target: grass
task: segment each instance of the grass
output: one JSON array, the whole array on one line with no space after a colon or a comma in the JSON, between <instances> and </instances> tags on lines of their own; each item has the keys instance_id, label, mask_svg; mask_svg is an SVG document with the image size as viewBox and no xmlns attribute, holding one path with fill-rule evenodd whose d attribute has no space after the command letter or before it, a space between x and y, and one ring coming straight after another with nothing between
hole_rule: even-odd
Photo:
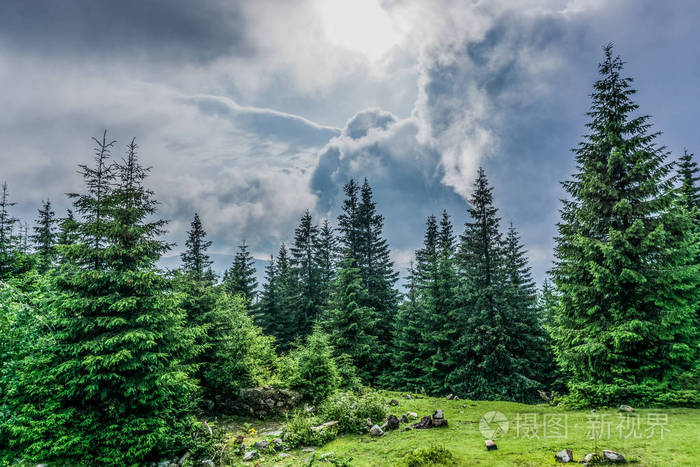
<instances>
[{"instance_id":1,"label":"grass","mask_svg":"<svg viewBox=\"0 0 700 467\"><path fill-rule=\"evenodd\" d=\"M420 416L431 414L437 409L443 410L450 426L423 430L404 431L402 427L378 439L368 435L344 435L312 452L299 449L286 452L292 457L281 458L271 453L262 453L260 458L248 464L242 463L239 459L231 465L288 466L311 464L321 466L341 465L364 466L392 466L399 462L404 455L416 448L439 444L450 450L455 457L455 465L474 466L555 466L554 454L563 449L572 449L576 461L590 452L600 452L604 449L619 451L633 466L700 466L700 409L640 409L629 415L612 409L588 410L565 410L543 405L528 405L508 402L468 401L464 400L448 401L443 398L423 398L405 399L401 393L381 392L388 402L392 397L400 402L399 406L387 408L399 417L408 411L416 412ZM496 451L487 451L484 445L485 436L481 433L480 426L492 429L499 424L479 423L487 412L501 412L508 421L508 432L489 436L499 445ZM261 428L256 436L247 436L244 442L249 445L258 440L273 438L264 432L281 428L280 422L258 422L251 425ZM231 425L232 434L240 429ZM347 465L339 461L352 459ZM592 427L596 435L596 440L592 436Z\"/></svg>"}]
</instances>

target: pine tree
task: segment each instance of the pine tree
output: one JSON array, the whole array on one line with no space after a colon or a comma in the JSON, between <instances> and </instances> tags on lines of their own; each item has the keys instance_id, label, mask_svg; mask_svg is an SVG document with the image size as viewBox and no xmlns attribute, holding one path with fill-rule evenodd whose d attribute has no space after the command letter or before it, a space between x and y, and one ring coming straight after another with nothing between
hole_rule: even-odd
<instances>
[{"instance_id":1,"label":"pine tree","mask_svg":"<svg viewBox=\"0 0 700 467\"><path fill-rule=\"evenodd\" d=\"M457 330L454 323L456 318L454 312L455 300L454 285L456 281L456 273L453 256L455 240L449 215L443 211L439 229L434 215L428 219L424 245L419 256L420 286L426 311L422 333L425 337L424 352L427 356L423 361L424 389L430 393L436 394L448 391L446 380L454 367L454 359L452 353L452 345L456 337Z\"/></svg>"},{"instance_id":2,"label":"pine tree","mask_svg":"<svg viewBox=\"0 0 700 467\"><path fill-rule=\"evenodd\" d=\"M277 288L277 268L274 255L270 255L270 259L268 264L265 268L265 277L262 290L258 304L255 319L256 324L260 326L266 335L274 335L273 321L279 314Z\"/></svg>"},{"instance_id":3,"label":"pine tree","mask_svg":"<svg viewBox=\"0 0 700 467\"><path fill-rule=\"evenodd\" d=\"M291 264L298 287L298 293L295 313L297 317L295 334L302 338L311 333L314 323L323 305L319 287L320 271L315 255L318 247L319 237L318 227L314 225L310 214L307 209L300 221L299 225L295 230L295 236L291 251Z\"/></svg>"},{"instance_id":4,"label":"pine tree","mask_svg":"<svg viewBox=\"0 0 700 467\"><path fill-rule=\"evenodd\" d=\"M424 373L425 360L430 356L425 354L424 333L424 319L426 314L419 296L418 275L411 261L408 272L406 291L404 298L399 307L395 318L393 336L393 342L394 362L390 381L392 388L410 391L425 391L424 384L425 380Z\"/></svg>"},{"instance_id":5,"label":"pine tree","mask_svg":"<svg viewBox=\"0 0 700 467\"><path fill-rule=\"evenodd\" d=\"M336 267L338 260L337 255L338 249L337 240L335 236L328 220L325 219L319 230L319 234L314 253L314 258L318 268L318 286L321 304L324 309L330 300L331 291Z\"/></svg>"},{"instance_id":6,"label":"pine tree","mask_svg":"<svg viewBox=\"0 0 700 467\"><path fill-rule=\"evenodd\" d=\"M78 228L78 224L71 209L67 209L66 217L60 219L59 224L59 228L56 240L56 244L63 245L72 245L78 240L78 236L77 232Z\"/></svg>"},{"instance_id":7,"label":"pine tree","mask_svg":"<svg viewBox=\"0 0 700 467\"><path fill-rule=\"evenodd\" d=\"M0 198L0 279L6 278L15 271L16 249L17 238L14 233L14 228L18 220L10 215L9 210L15 203L9 201L9 194L6 181L2 184L2 194Z\"/></svg>"},{"instance_id":8,"label":"pine tree","mask_svg":"<svg viewBox=\"0 0 700 467\"><path fill-rule=\"evenodd\" d=\"M684 149L684 155L680 157L678 165L678 174L681 179L681 185L680 189L682 197L688 210L691 211L693 210L700 211L700 185L698 185L700 169L697 164L693 159L694 154L688 152Z\"/></svg>"},{"instance_id":9,"label":"pine tree","mask_svg":"<svg viewBox=\"0 0 700 467\"><path fill-rule=\"evenodd\" d=\"M359 188L353 178L344 187L344 192L346 197L343 203L343 211L338 218L338 229L340 233L338 240L341 248L341 254L343 257L360 258L360 237L359 214Z\"/></svg>"},{"instance_id":10,"label":"pine tree","mask_svg":"<svg viewBox=\"0 0 700 467\"><path fill-rule=\"evenodd\" d=\"M296 281L290 263L286 246L282 243L274 265L274 276L269 276L266 284L268 292L262 304L261 319L264 323L263 327L276 339L277 347L280 352L286 352L290 350L298 337L296 333L298 320L296 313L297 300Z\"/></svg>"},{"instance_id":11,"label":"pine tree","mask_svg":"<svg viewBox=\"0 0 700 467\"><path fill-rule=\"evenodd\" d=\"M503 239L498 227L500 221L493 203L492 189L488 184L484 170L480 167L471 198L469 212L473 222L467 222L465 230L461 237L457 261L460 269L460 286L457 296L459 336L452 351L457 360L455 370L448 376L448 383L455 392L474 399L522 399L523 384L522 377L518 372L522 367L519 355L514 354L515 344L509 330L511 323L504 290L505 285Z\"/></svg>"},{"instance_id":12,"label":"pine tree","mask_svg":"<svg viewBox=\"0 0 700 467\"><path fill-rule=\"evenodd\" d=\"M186 250L180 255L183 263L182 268L185 273L189 275L195 280L200 281L202 280L213 281L214 275L210 268L213 263L207 253L208 248L212 245L212 241L206 240L206 232L203 227L198 213L195 213L190 229L187 233Z\"/></svg>"},{"instance_id":13,"label":"pine tree","mask_svg":"<svg viewBox=\"0 0 700 467\"><path fill-rule=\"evenodd\" d=\"M518 232L511 223L506 235L504 247L505 288L506 302L510 324L509 332L514 336L511 352L520 358L520 366L517 370L525 385L532 389L537 388L542 388L543 383L550 381L553 368L550 363L553 359L547 337L540 318L537 300L537 293L524 247L521 242ZM535 398L533 391L529 391L530 398ZM527 399L526 394L522 397Z\"/></svg>"},{"instance_id":14,"label":"pine tree","mask_svg":"<svg viewBox=\"0 0 700 467\"><path fill-rule=\"evenodd\" d=\"M349 355L356 366L359 375L367 381L376 369L378 339L375 334L376 314L372 309L361 304L367 302L367 293L362 284L359 268L356 267L354 259L347 257L343 259L342 267L338 270L330 305L324 316L323 327L330 336L338 355L345 354Z\"/></svg>"},{"instance_id":15,"label":"pine tree","mask_svg":"<svg viewBox=\"0 0 700 467\"><path fill-rule=\"evenodd\" d=\"M247 307L251 305L255 298L258 284L255 275L255 261L249 251L245 239L240 246L237 253L235 254L232 266L224 273L223 282L224 289L232 295L240 294L246 298Z\"/></svg>"},{"instance_id":16,"label":"pine tree","mask_svg":"<svg viewBox=\"0 0 700 467\"><path fill-rule=\"evenodd\" d=\"M693 324L700 276L688 260L694 247L688 237L688 218L677 215L673 207L674 193L666 151L655 144L658 133L650 133L649 116L632 116L638 107L633 101L632 79L621 76L623 61L613 55L612 46L608 45L594 86L588 134L575 150L578 171L562 185L570 197L564 201L555 251L556 260L553 276L559 295L554 336L557 358L564 371L569 374L572 396L582 404L645 403L664 392L676 389L696 358L697 326Z\"/></svg>"},{"instance_id":17,"label":"pine tree","mask_svg":"<svg viewBox=\"0 0 700 467\"><path fill-rule=\"evenodd\" d=\"M135 144L132 140L125 160L108 173L103 171L108 158L98 150L97 169L82 169L88 193L74 196L74 204L83 221L78 224L79 241L72 245L61 245L65 261L55 278L56 296L49 303L52 315L51 332L42 351L26 361L20 390L15 404L19 409L13 436L24 460L76 464L132 464L173 457L185 442L190 424L190 396L195 387L186 364L193 341L184 327L184 313L178 308L174 295L168 291L168 280L157 272L155 265L168 245L159 240L166 222L154 219L157 201L143 183L149 171L138 163Z\"/></svg>"},{"instance_id":18,"label":"pine tree","mask_svg":"<svg viewBox=\"0 0 700 467\"><path fill-rule=\"evenodd\" d=\"M34 233L31 238L35 246L37 254L39 258L39 269L44 272L52 263L55 257L55 250L56 238L55 227L56 221L54 212L51 208L51 202L47 200L42 202L42 208L38 210L39 216L36 221L37 225L34 228Z\"/></svg>"}]
</instances>

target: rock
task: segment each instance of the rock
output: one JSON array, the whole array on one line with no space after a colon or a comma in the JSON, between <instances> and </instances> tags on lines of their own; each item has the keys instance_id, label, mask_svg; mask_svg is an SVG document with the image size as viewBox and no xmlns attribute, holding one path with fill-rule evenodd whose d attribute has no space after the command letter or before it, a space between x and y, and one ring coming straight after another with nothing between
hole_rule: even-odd
<instances>
[{"instance_id":1,"label":"rock","mask_svg":"<svg viewBox=\"0 0 700 467\"><path fill-rule=\"evenodd\" d=\"M453 399L453 400L457 401L455 400L460 400L459 396L455 395Z\"/></svg>"},{"instance_id":2,"label":"rock","mask_svg":"<svg viewBox=\"0 0 700 467\"><path fill-rule=\"evenodd\" d=\"M370 429L373 424L370 418L366 418L366 427Z\"/></svg>"},{"instance_id":3,"label":"rock","mask_svg":"<svg viewBox=\"0 0 700 467\"><path fill-rule=\"evenodd\" d=\"M444 419L433 419L433 427L447 426L448 425L447 420L443 418Z\"/></svg>"},{"instance_id":4,"label":"rock","mask_svg":"<svg viewBox=\"0 0 700 467\"><path fill-rule=\"evenodd\" d=\"M291 457L291 455L287 453L279 453L277 456L277 457L282 458L287 458Z\"/></svg>"},{"instance_id":5,"label":"rock","mask_svg":"<svg viewBox=\"0 0 700 467\"><path fill-rule=\"evenodd\" d=\"M404 426L404 431L411 431L413 429L411 425L408 425Z\"/></svg>"},{"instance_id":6,"label":"rock","mask_svg":"<svg viewBox=\"0 0 700 467\"><path fill-rule=\"evenodd\" d=\"M318 432L324 429L337 425L340 422L336 420L332 421L330 421L317 426L310 427L312 431Z\"/></svg>"},{"instance_id":7,"label":"rock","mask_svg":"<svg viewBox=\"0 0 700 467\"><path fill-rule=\"evenodd\" d=\"M236 436L235 441L236 444L242 444L245 438L244 435L240 434Z\"/></svg>"},{"instance_id":8,"label":"rock","mask_svg":"<svg viewBox=\"0 0 700 467\"><path fill-rule=\"evenodd\" d=\"M171 463L170 462L169 467L178 467L180 466L176 463Z\"/></svg>"},{"instance_id":9,"label":"rock","mask_svg":"<svg viewBox=\"0 0 700 467\"><path fill-rule=\"evenodd\" d=\"M550 402L551 400L551 398L542 390L537 390L539 397L545 402Z\"/></svg>"},{"instance_id":10,"label":"rock","mask_svg":"<svg viewBox=\"0 0 700 467\"><path fill-rule=\"evenodd\" d=\"M213 460L207 459L201 461L201 465L205 467L215 467Z\"/></svg>"},{"instance_id":11,"label":"rock","mask_svg":"<svg viewBox=\"0 0 700 467\"><path fill-rule=\"evenodd\" d=\"M407 412L407 416L411 418L416 419L418 418L418 414L414 412L409 412L411 411Z\"/></svg>"},{"instance_id":12,"label":"rock","mask_svg":"<svg viewBox=\"0 0 700 467\"><path fill-rule=\"evenodd\" d=\"M282 449L283 445L283 440L280 438L276 438L272 440L272 445L275 450L279 450Z\"/></svg>"},{"instance_id":13,"label":"rock","mask_svg":"<svg viewBox=\"0 0 700 467\"><path fill-rule=\"evenodd\" d=\"M168 460L164 460L166 461L162 461L158 462L157 467L169 467L170 465L170 461Z\"/></svg>"},{"instance_id":14,"label":"rock","mask_svg":"<svg viewBox=\"0 0 700 467\"><path fill-rule=\"evenodd\" d=\"M596 453L589 453L580 460L579 463L586 464L599 464L602 460L600 456Z\"/></svg>"},{"instance_id":15,"label":"rock","mask_svg":"<svg viewBox=\"0 0 700 467\"><path fill-rule=\"evenodd\" d=\"M493 450L497 450L497 446L495 442L489 439L488 438L485 442L486 449L489 451Z\"/></svg>"},{"instance_id":16,"label":"rock","mask_svg":"<svg viewBox=\"0 0 700 467\"><path fill-rule=\"evenodd\" d=\"M555 454L555 458L556 462L566 463L573 462L573 453L571 449L565 449Z\"/></svg>"},{"instance_id":17,"label":"rock","mask_svg":"<svg viewBox=\"0 0 700 467\"><path fill-rule=\"evenodd\" d=\"M435 411L433 415L433 419L444 419L444 411L439 409Z\"/></svg>"},{"instance_id":18,"label":"rock","mask_svg":"<svg viewBox=\"0 0 700 467\"><path fill-rule=\"evenodd\" d=\"M314 452L315 450L315 448L311 447L305 447L301 450L304 452Z\"/></svg>"},{"instance_id":19,"label":"rock","mask_svg":"<svg viewBox=\"0 0 700 467\"><path fill-rule=\"evenodd\" d=\"M420 421L414 424L413 423L413 428L417 429L421 429L432 428L433 424L433 419L428 415L423 417L422 417Z\"/></svg>"},{"instance_id":20,"label":"rock","mask_svg":"<svg viewBox=\"0 0 700 467\"><path fill-rule=\"evenodd\" d=\"M385 434L383 430L377 425L376 424L372 426L370 430L370 434L373 436L382 436Z\"/></svg>"},{"instance_id":21,"label":"rock","mask_svg":"<svg viewBox=\"0 0 700 467\"><path fill-rule=\"evenodd\" d=\"M309 406L307 403L304 407L304 412L308 414L309 413L314 413L315 411L315 407L313 406Z\"/></svg>"},{"instance_id":22,"label":"rock","mask_svg":"<svg viewBox=\"0 0 700 467\"><path fill-rule=\"evenodd\" d=\"M259 456L258 452L254 450L250 450L250 451L245 452L242 459L244 462L254 460L258 458Z\"/></svg>"},{"instance_id":23,"label":"rock","mask_svg":"<svg viewBox=\"0 0 700 467\"><path fill-rule=\"evenodd\" d=\"M409 394L408 393L404 395L405 398L409 400L411 400L414 398Z\"/></svg>"},{"instance_id":24,"label":"rock","mask_svg":"<svg viewBox=\"0 0 700 467\"><path fill-rule=\"evenodd\" d=\"M384 423L380 426L380 428L381 430L386 431L387 429L388 424L386 422Z\"/></svg>"},{"instance_id":25,"label":"rock","mask_svg":"<svg viewBox=\"0 0 700 467\"><path fill-rule=\"evenodd\" d=\"M390 430L394 430L399 427L400 422L398 418L394 415L390 414L387 419L387 423L386 424L388 429Z\"/></svg>"},{"instance_id":26,"label":"rock","mask_svg":"<svg viewBox=\"0 0 700 467\"><path fill-rule=\"evenodd\" d=\"M633 412L634 410L634 408L628 405L624 405L624 404L619 407L619 411L622 412Z\"/></svg>"},{"instance_id":27,"label":"rock","mask_svg":"<svg viewBox=\"0 0 700 467\"><path fill-rule=\"evenodd\" d=\"M446 400L451 400L455 397L454 396L453 394L449 394L446 398Z\"/></svg>"},{"instance_id":28,"label":"rock","mask_svg":"<svg viewBox=\"0 0 700 467\"><path fill-rule=\"evenodd\" d=\"M191 455L191 453L190 452L186 452L183 456L180 457L177 463L180 466L184 465Z\"/></svg>"},{"instance_id":29,"label":"rock","mask_svg":"<svg viewBox=\"0 0 700 467\"><path fill-rule=\"evenodd\" d=\"M395 399L391 399L388 404L388 405L393 406L397 406L399 405L399 401Z\"/></svg>"},{"instance_id":30,"label":"rock","mask_svg":"<svg viewBox=\"0 0 700 467\"><path fill-rule=\"evenodd\" d=\"M320 459L322 459L322 460L333 456L334 454L333 450L328 452L324 453L320 455Z\"/></svg>"},{"instance_id":31,"label":"rock","mask_svg":"<svg viewBox=\"0 0 700 467\"><path fill-rule=\"evenodd\" d=\"M609 450L603 450L602 452L604 460L607 462L612 463L625 463L626 461L623 455L615 451Z\"/></svg>"},{"instance_id":32,"label":"rock","mask_svg":"<svg viewBox=\"0 0 700 467\"><path fill-rule=\"evenodd\" d=\"M259 442L254 443L253 447L264 451L269 449L269 445L270 445L269 441L265 440L261 441L257 441Z\"/></svg>"},{"instance_id":33,"label":"rock","mask_svg":"<svg viewBox=\"0 0 700 467\"><path fill-rule=\"evenodd\" d=\"M408 422L408 418L406 414L403 414L400 420L401 423L406 423Z\"/></svg>"},{"instance_id":34,"label":"rock","mask_svg":"<svg viewBox=\"0 0 700 467\"><path fill-rule=\"evenodd\" d=\"M259 388L243 388L239 390L238 397L231 401L226 401L227 408L231 409L232 413L243 414L247 414L262 418L271 414L278 415L284 415L301 402L302 398L301 394L297 392L268 386L264 386Z\"/></svg>"}]
</instances>

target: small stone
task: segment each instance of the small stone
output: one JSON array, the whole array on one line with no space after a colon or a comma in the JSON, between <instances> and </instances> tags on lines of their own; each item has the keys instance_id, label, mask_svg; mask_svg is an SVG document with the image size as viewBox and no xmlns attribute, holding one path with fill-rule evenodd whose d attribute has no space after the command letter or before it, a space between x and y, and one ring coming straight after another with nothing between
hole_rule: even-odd
<instances>
[{"instance_id":1,"label":"small stone","mask_svg":"<svg viewBox=\"0 0 700 467\"><path fill-rule=\"evenodd\" d=\"M158 462L157 467L169 467L170 463L170 461L166 460L167 461L162 461Z\"/></svg>"},{"instance_id":2,"label":"small stone","mask_svg":"<svg viewBox=\"0 0 700 467\"><path fill-rule=\"evenodd\" d=\"M236 444L242 444L245 438L244 435L240 434L236 436L235 441Z\"/></svg>"},{"instance_id":3,"label":"small stone","mask_svg":"<svg viewBox=\"0 0 700 467\"><path fill-rule=\"evenodd\" d=\"M287 453L279 453L277 456L277 457L282 458L287 458L291 457L291 455Z\"/></svg>"},{"instance_id":4,"label":"small stone","mask_svg":"<svg viewBox=\"0 0 700 467\"><path fill-rule=\"evenodd\" d=\"M493 450L497 450L497 446L495 442L489 439L488 438L485 442L486 449L489 451Z\"/></svg>"},{"instance_id":5,"label":"small stone","mask_svg":"<svg viewBox=\"0 0 700 467\"><path fill-rule=\"evenodd\" d=\"M619 407L619 411L622 412L633 412L634 410L634 408L628 405L627 405L624 404Z\"/></svg>"},{"instance_id":6,"label":"small stone","mask_svg":"<svg viewBox=\"0 0 700 467\"><path fill-rule=\"evenodd\" d=\"M245 453L242 460L245 461L250 461L258 458L259 456L258 452L254 450L252 450L245 452Z\"/></svg>"},{"instance_id":7,"label":"small stone","mask_svg":"<svg viewBox=\"0 0 700 467\"><path fill-rule=\"evenodd\" d=\"M433 419L428 415L423 417L422 417L420 421L416 423L413 424L413 428L420 429L432 428L433 424Z\"/></svg>"},{"instance_id":8,"label":"small stone","mask_svg":"<svg viewBox=\"0 0 700 467\"><path fill-rule=\"evenodd\" d=\"M305 447L301 450L304 452L314 452L315 450L315 448L311 447Z\"/></svg>"},{"instance_id":9,"label":"small stone","mask_svg":"<svg viewBox=\"0 0 700 467\"><path fill-rule=\"evenodd\" d=\"M414 412L409 412L411 411L407 412L407 416L411 418L416 419L418 418L418 414Z\"/></svg>"},{"instance_id":10,"label":"small stone","mask_svg":"<svg viewBox=\"0 0 700 467\"><path fill-rule=\"evenodd\" d=\"M580 460L579 463L586 464L596 464L600 463L601 459L601 457L596 453L589 453Z\"/></svg>"},{"instance_id":11,"label":"small stone","mask_svg":"<svg viewBox=\"0 0 700 467\"><path fill-rule=\"evenodd\" d=\"M320 459L325 459L334 455L334 452L332 451L328 452L327 452L320 455Z\"/></svg>"},{"instance_id":12,"label":"small stone","mask_svg":"<svg viewBox=\"0 0 700 467\"><path fill-rule=\"evenodd\" d=\"M448 424L447 420L443 418L444 419L433 419L433 425L434 427L447 426Z\"/></svg>"},{"instance_id":13,"label":"small stone","mask_svg":"<svg viewBox=\"0 0 700 467\"><path fill-rule=\"evenodd\" d=\"M615 451L609 450L604 450L602 451L604 460L611 463L625 463L626 461L623 455Z\"/></svg>"},{"instance_id":14,"label":"small stone","mask_svg":"<svg viewBox=\"0 0 700 467\"><path fill-rule=\"evenodd\" d=\"M184 465L191 455L191 453L190 452L186 452L183 456L180 457L178 461L178 465L180 466Z\"/></svg>"},{"instance_id":15,"label":"small stone","mask_svg":"<svg viewBox=\"0 0 700 467\"><path fill-rule=\"evenodd\" d=\"M397 406L399 405L399 401L395 399L391 399L388 404L388 405L393 406Z\"/></svg>"},{"instance_id":16,"label":"small stone","mask_svg":"<svg viewBox=\"0 0 700 467\"><path fill-rule=\"evenodd\" d=\"M380 426L380 428L381 430L386 431L387 429L388 424L386 422L384 423Z\"/></svg>"},{"instance_id":17,"label":"small stone","mask_svg":"<svg viewBox=\"0 0 700 467\"><path fill-rule=\"evenodd\" d=\"M453 394L449 394L446 398L446 400L452 400L454 396Z\"/></svg>"},{"instance_id":18,"label":"small stone","mask_svg":"<svg viewBox=\"0 0 700 467\"><path fill-rule=\"evenodd\" d=\"M455 395L453 399L454 400L460 400L459 396Z\"/></svg>"},{"instance_id":19,"label":"small stone","mask_svg":"<svg viewBox=\"0 0 700 467\"><path fill-rule=\"evenodd\" d=\"M253 447L264 451L269 449L269 441L265 440L261 441L259 441L255 443L254 443Z\"/></svg>"},{"instance_id":20,"label":"small stone","mask_svg":"<svg viewBox=\"0 0 700 467\"><path fill-rule=\"evenodd\" d=\"M278 450L282 449L283 445L283 440L280 438L276 438L272 440L273 449Z\"/></svg>"},{"instance_id":21,"label":"small stone","mask_svg":"<svg viewBox=\"0 0 700 467\"><path fill-rule=\"evenodd\" d=\"M566 463L573 462L573 453L571 449L565 449L555 454L555 458L556 462Z\"/></svg>"},{"instance_id":22,"label":"small stone","mask_svg":"<svg viewBox=\"0 0 700 467\"><path fill-rule=\"evenodd\" d=\"M410 394L406 393L404 397L409 400L412 400L413 398Z\"/></svg>"},{"instance_id":23,"label":"small stone","mask_svg":"<svg viewBox=\"0 0 700 467\"><path fill-rule=\"evenodd\" d=\"M201 461L201 465L204 467L215 467L213 460L207 459Z\"/></svg>"},{"instance_id":24,"label":"small stone","mask_svg":"<svg viewBox=\"0 0 700 467\"><path fill-rule=\"evenodd\" d=\"M412 429L411 425L406 425L403 430L406 431L411 431L413 428Z\"/></svg>"},{"instance_id":25,"label":"small stone","mask_svg":"<svg viewBox=\"0 0 700 467\"><path fill-rule=\"evenodd\" d=\"M444 419L444 411L439 409L435 411L433 415L433 419Z\"/></svg>"},{"instance_id":26,"label":"small stone","mask_svg":"<svg viewBox=\"0 0 700 467\"><path fill-rule=\"evenodd\" d=\"M317 432L336 425L339 423L337 420L333 420L335 421L330 421L317 426L315 426L311 427L311 430Z\"/></svg>"},{"instance_id":27,"label":"small stone","mask_svg":"<svg viewBox=\"0 0 700 467\"><path fill-rule=\"evenodd\" d=\"M370 432L371 435L374 436L379 437L377 436L382 436L385 434L383 430L377 425L376 424L371 427Z\"/></svg>"},{"instance_id":28,"label":"small stone","mask_svg":"<svg viewBox=\"0 0 700 467\"><path fill-rule=\"evenodd\" d=\"M366 424L367 428L370 428L373 424L370 418L366 418Z\"/></svg>"},{"instance_id":29,"label":"small stone","mask_svg":"<svg viewBox=\"0 0 700 467\"><path fill-rule=\"evenodd\" d=\"M386 425L389 430L394 430L399 427L400 421L395 415L391 414L387 417L387 421Z\"/></svg>"},{"instance_id":30,"label":"small stone","mask_svg":"<svg viewBox=\"0 0 700 467\"><path fill-rule=\"evenodd\" d=\"M408 422L408 418L406 414L403 414L400 420L401 423L406 423Z\"/></svg>"}]
</instances>

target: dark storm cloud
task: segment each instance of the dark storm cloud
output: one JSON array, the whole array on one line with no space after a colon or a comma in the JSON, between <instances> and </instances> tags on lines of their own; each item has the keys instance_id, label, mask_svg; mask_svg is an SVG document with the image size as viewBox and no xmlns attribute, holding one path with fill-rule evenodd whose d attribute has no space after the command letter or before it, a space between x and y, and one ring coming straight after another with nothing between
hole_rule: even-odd
<instances>
[{"instance_id":1,"label":"dark storm cloud","mask_svg":"<svg viewBox=\"0 0 700 467\"><path fill-rule=\"evenodd\" d=\"M4 47L19 49L24 53L47 55L110 57L117 55L145 56L151 60L206 61L224 55L251 53L254 45L245 41L245 20L240 3L221 0L194 1L190 0L58 0L5 0L0 3L0 42Z\"/></svg>"}]
</instances>

